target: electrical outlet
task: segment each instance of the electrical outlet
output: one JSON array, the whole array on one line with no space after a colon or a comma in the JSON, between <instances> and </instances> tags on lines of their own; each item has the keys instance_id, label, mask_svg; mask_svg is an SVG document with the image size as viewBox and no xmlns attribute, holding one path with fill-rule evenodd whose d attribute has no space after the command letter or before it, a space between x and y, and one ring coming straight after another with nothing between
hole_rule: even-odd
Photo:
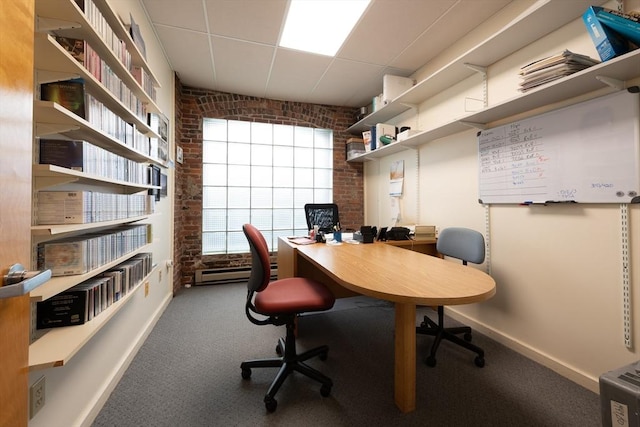
<instances>
[{"instance_id":1,"label":"electrical outlet","mask_svg":"<svg viewBox=\"0 0 640 427\"><path fill-rule=\"evenodd\" d=\"M43 375L36 381L31 385L29 398L30 400L30 418L33 418L37 413L45 404L45 376Z\"/></svg>"},{"instance_id":2,"label":"electrical outlet","mask_svg":"<svg viewBox=\"0 0 640 427\"><path fill-rule=\"evenodd\" d=\"M159 280L157 281L161 282L162 280L162 270L159 270Z\"/></svg>"},{"instance_id":3,"label":"electrical outlet","mask_svg":"<svg viewBox=\"0 0 640 427\"><path fill-rule=\"evenodd\" d=\"M148 281L144 283L144 293L145 297L148 296L149 292L149 283Z\"/></svg>"}]
</instances>

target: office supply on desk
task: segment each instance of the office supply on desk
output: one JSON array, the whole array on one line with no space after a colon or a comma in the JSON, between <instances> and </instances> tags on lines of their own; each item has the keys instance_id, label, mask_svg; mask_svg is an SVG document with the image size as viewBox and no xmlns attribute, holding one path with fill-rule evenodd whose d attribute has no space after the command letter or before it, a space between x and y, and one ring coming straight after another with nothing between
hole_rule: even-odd
<instances>
[{"instance_id":1,"label":"office supply on desk","mask_svg":"<svg viewBox=\"0 0 640 427\"><path fill-rule=\"evenodd\" d=\"M395 311L394 339L395 343L394 393L396 404L403 413L415 410L416 400L415 388L416 382L416 305L434 306L441 305L467 304L487 300L495 294L495 281L483 271L422 253L400 248L395 245L411 246L414 242L408 241L352 245L348 244L333 247L325 245L296 246L291 244L285 239L278 238L278 277L306 277L320 281L328 287L337 298L354 296L360 294L393 302Z\"/></svg>"},{"instance_id":2,"label":"office supply on desk","mask_svg":"<svg viewBox=\"0 0 640 427\"><path fill-rule=\"evenodd\" d=\"M425 315L423 321L416 329L416 333L430 335L435 337L430 352L425 361L428 366L432 367L436 366L436 353L442 340L447 340L477 353L474 363L479 367L483 367L485 363L483 350L471 343L472 337L472 330L468 326L444 328L444 309L443 305L437 305L438 320L435 322ZM484 238L482 234L474 230L458 227L452 227L441 230L437 243L437 249L442 255L459 259L464 266L469 262L480 264L484 262L485 254ZM458 337L461 333L464 337L464 340Z\"/></svg>"},{"instance_id":3,"label":"office supply on desk","mask_svg":"<svg viewBox=\"0 0 640 427\"><path fill-rule=\"evenodd\" d=\"M257 228L250 224L245 224L242 229L249 243L252 260L252 266L248 284L248 291L245 306L245 312L250 321L257 325L272 325L279 326L286 325L286 339L280 338L276 348L279 357L246 361L241 363L242 379L250 379L252 368L275 367L279 370L264 399L267 411L272 412L277 408L276 394L289 374L295 371L299 372L321 383L320 394L325 397L329 396L332 386L332 380L303 362L317 356L326 361L329 348L325 345L297 354L296 349L295 329L297 316L304 312L314 312L327 310L333 307L336 297L321 283L312 279L292 277L280 280L270 281L271 273L270 253L263 235ZM266 317L258 318L254 314Z\"/></svg>"},{"instance_id":4,"label":"office supply on desk","mask_svg":"<svg viewBox=\"0 0 640 427\"><path fill-rule=\"evenodd\" d=\"M325 233L330 233L334 231L334 227L340 223L338 207L336 203L309 203L304 205L305 216L308 229L310 230L314 228L314 226L318 226L318 231Z\"/></svg>"},{"instance_id":5,"label":"office supply on desk","mask_svg":"<svg viewBox=\"0 0 640 427\"><path fill-rule=\"evenodd\" d=\"M503 203L521 204L525 201L553 201L558 202L573 201L581 203L640 203L640 95L625 90L536 116L521 121L478 132L479 156L479 202L484 204Z\"/></svg>"},{"instance_id":6,"label":"office supply on desk","mask_svg":"<svg viewBox=\"0 0 640 427\"><path fill-rule=\"evenodd\" d=\"M361 226L359 231L353 234L353 239L362 243L373 243L375 238L377 234L377 228L374 226Z\"/></svg>"}]
</instances>

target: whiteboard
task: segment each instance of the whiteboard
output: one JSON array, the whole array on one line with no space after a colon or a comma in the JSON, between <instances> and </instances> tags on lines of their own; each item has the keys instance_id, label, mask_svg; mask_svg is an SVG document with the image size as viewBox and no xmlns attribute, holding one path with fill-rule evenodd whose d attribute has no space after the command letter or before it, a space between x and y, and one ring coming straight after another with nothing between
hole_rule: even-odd
<instances>
[{"instance_id":1,"label":"whiteboard","mask_svg":"<svg viewBox=\"0 0 640 427\"><path fill-rule=\"evenodd\" d=\"M484 204L511 203L550 203L554 202L585 203L640 203L640 113L639 95L625 90L506 125L478 132L479 158L479 202Z\"/></svg>"}]
</instances>

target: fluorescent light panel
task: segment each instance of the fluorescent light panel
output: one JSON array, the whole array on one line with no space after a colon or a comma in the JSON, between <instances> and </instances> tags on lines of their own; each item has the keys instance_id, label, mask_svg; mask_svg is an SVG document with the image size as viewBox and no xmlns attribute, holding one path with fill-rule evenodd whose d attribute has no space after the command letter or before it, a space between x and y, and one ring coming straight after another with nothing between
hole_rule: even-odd
<instances>
[{"instance_id":1,"label":"fluorescent light panel","mask_svg":"<svg viewBox=\"0 0 640 427\"><path fill-rule=\"evenodd\" d=\"M279 46L329 56L334 56L342 45L349 34L370 2L370 0L291 0L282 36Z\"/></svg>"}]
</instances>

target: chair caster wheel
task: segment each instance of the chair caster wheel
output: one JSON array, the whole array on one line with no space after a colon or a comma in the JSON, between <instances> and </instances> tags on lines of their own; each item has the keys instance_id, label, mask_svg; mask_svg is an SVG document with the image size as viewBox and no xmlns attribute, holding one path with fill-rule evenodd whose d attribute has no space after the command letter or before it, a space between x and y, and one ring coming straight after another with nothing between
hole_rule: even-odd
<instances>
[{"instance_id":1,"label":"chair caster wheel","mask_svg":"<svg viewBox=\"0 0 640 427\"><path fill-rule=\"evenodd\" d=\"M474 362L476 366L481 368L485 366L485 361L483 357L477 356L474 360Z\"/></svg>"},{"instance_id":2,"label":"chair caster wheel","mask_svg":"<svg viewBox=\"0 0 640 427\"><path fill-rule=\"evenodd\" d=\"M265 406L267 411L271 413L275 411L277 407L277 402L274 398L266 396L264 400Z\"/></svg>"},{"instance_id":3,"label":"chair caster wheel","mask_svg":"<svg viewBox=\"0 0 640 427\"><path fill-rule=\"evenodd\" d=\"M329 385L322 385L320 392L323 397L328 397L330 394L331 390L331 386Z\"/></svg>"},{"instance_id":4,"label":"chair caster wheel","mask_svg":"<svg viewBox=\"0 0 640 427\"><path fill-rule=\"evenodd\" d=\"M243 368L241 374L243 379L249 379L251 376L251 369L247 368Z\"/></svg>"},{"instance_id":5,"label":"chair caster wheel","mask_svg":"<svg viewBox=\"0 0 640 427\"><path fill-rule=\"evenodd\" d=\"M463 337L465 341L470 342L472 341L472 337L471 333L465 333Z\"/></svg>"},{"instance_id":6,"label":"chair caster wheel","mask_svg":"<svg viewBox=\"0 0 640 427\"><path fill-rule=\"evenodd\" d=\"M281 357L283 354L283 350L280 344L277 345L275 350L277 355Z\"/></svg>"},{"instance_id":7,"label":"chair caster wheel","mask_svg":"<svg viewBox=\"0 0 640 427\"><path fill-rule=\"evenodd\" d=\"M426 364L430 367L435 367L437 362L435 357L433 356L428 356L425 361Z\"/></svg>"}]
</instances>

